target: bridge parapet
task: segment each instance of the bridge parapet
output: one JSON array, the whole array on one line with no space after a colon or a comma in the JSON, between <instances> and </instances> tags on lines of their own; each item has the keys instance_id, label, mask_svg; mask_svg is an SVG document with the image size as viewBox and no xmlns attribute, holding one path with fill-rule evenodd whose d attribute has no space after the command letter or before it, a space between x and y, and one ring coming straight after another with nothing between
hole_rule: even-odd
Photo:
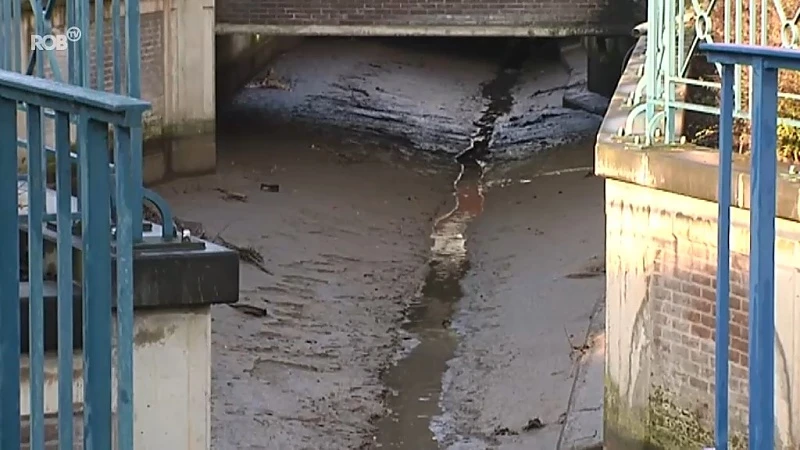
<instances>
[{"instance_id":1,"label":"bridge parapet","mask_svg":"<svg viewBox=\"0 0 800 450\"><path fill-rule=\"evenodd\" d=\"M615 93L597 140L596 173L606 178L606 262L607 286L605 440L608 449L655 448L797 448L800 426L797 422L800 365L792 355L799 348L797 301L800 291L800 183L792 166L798 146L792 139L796 123L798 72L773 72L780 95L772 101L760 83L770 81L764 69L775 70L775 63L713 58L707 63L700 44L725 43L754 46L743 53L764 52L763 47L796 48L796 11L784 11L780 1L764 8L752 1L693 3L676 0L651 1L649 18ZM720 121L721 96L734 119ZM730 82L725 95L719 93L723 72ZM799 58L797 51L784 50L783 57ZM768 288L773 276L775 293L771 295ZM769 230L774 230L775 241L770 243ZM720 155L719 146L733 151ZM773 410L765 396L775 399ZM723 239L730 224L729 240ZM729 217L723 213L732 204Z\"/></svg>"}]
</instances>

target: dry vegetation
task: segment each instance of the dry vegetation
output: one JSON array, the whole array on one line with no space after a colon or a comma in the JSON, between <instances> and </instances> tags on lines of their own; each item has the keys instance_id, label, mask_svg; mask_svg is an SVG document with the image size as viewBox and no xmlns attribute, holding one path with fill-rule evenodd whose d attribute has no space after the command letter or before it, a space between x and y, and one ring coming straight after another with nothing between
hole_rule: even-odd
<instances>
[{"instance_id":1,"label":"dry vegetation","mask_svg":"<svg viewBox=\"0 0 800 450\"><path fill-rule=\"evenodd\" d=\"M687 112L687 121L686 134L691 142L708 147L716 147L718 142L718 117L691 112ZM780 124L778 131L778 156L782 161L794 163L800 162L800 129ZM770 1L767 8L768 28L767 37L769 46L781 46L782 23L779 12L774 2ZM719 81L719 77L714 66L706 62L704 56L694 56L691 62L688 77L708 81ZM687 94L692 103L711 105L719 105L719 91L715 89L688 87ZM717 0L711 14L713 37L714 42L724 42L724 0ZM750 135L750 123L745 120L736 120L735 125L736 138L734 142L738 142L738 151L745 154L749 153ZM800 94L800 72L784 71L780 75L780 89L782 93ZM800 119L800 101L782 98L779 102L779 117ZM750 4L749 0L735 0L743 2L744 11L742 28L744 37L743 42L749 42L750 30L749 24ZM790 22L800 10L800 0L783 0L783 9ZM749 74L747 70L742 70L742 107L747 110ZM756 2L754 10L759 25L755 30L757 41L760 45L761 2ZM702 6L707 9L708 1L704 1ZM693 29L695 25L693 21L688 25ZM800 41L795 43L800 46Z\"/></svg>"}]
</instances>

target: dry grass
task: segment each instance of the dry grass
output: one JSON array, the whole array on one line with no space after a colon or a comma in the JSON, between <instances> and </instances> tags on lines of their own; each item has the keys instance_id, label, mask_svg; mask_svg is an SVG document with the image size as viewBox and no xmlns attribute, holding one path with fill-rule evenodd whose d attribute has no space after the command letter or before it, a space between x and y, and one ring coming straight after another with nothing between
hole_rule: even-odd
<instances>
[{"instance_id":1,"label":"dry grass","mask_svg":"<svg viewBox=\"0 0 800 450\"><path fill-rule=\"evenodd\" d=\"M696 144L711 147L718 147L718 117L691 112L687 112L686 134L690 141ZM793 127L781 125L778 130L778 155L781 160L787 162L800 162L800 129ZM782 20L773 2L769 2L767 12L767 44L773 46L781 46ZM706 62L704 57L695 55L690 64L688 77L709 81L719 81L719 77L714 66ZM719 92L715 89L689 87L687 91L689 102L715 106L719 104ZM725 42L724 27L724 0L717 0L711 15L713 42ZM737 150L745 155L749 152L750 132L750 122L745 120L735 120L735 142L738 142ZM780 75L780 89L782 93L800 94L800 72L784 71ZM779 99L779 117L800 119L800 101L787 99ZM743 24L743 42L749 42L750 34L749 19L751 14L749 0L744 5ZM800 6L800 0L783 0L785 15L791 21ZM748 70L742 70L742 107L747 111L749 74ZM755 29L756 43L761 44L761 33L760 24L762 15L760 1L754 9L757 25ZM702 3L704 8L708 8L708 0ZM688 25L694 29L694 21ZM735 41L733 35L730 40Z\"/></svg>"}]
</instances>

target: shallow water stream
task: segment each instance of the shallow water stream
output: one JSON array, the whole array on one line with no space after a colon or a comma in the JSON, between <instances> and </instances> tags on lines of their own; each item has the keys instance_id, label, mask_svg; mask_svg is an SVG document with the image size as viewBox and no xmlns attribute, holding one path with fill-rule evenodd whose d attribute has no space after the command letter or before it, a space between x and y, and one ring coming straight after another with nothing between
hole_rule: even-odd
<instances>
[{"instance_id":1,"label":"shallow water stream","mask_svg":"<svg viewBox=\"0 0 800 450\"><path fill-rule=\"evenodd\" d=\"M453 357L457 344L457 338L449 324L458 301L463 297L461 282L469 268L466 233L471 222L483 212L483 167L498 118L510 111L513 104L511 92L517 81L521 66L528 54L528 44L523 41L512 44L495 78L483 86L482 93L488 104L476 126L471 145L455 158L461 169L454 183L455 206L452 210L438 219L433 227L431 255L428 274L421 291L421 296L409 308L404 328L419 341L410 354L388 372L385 379L390 391L388 403L388 415L381 420L378 426L377 445L381 448L417 450L439 449L430 421L442 412L439 405L442 386L442 377L447 368L447 362Z\"/></svg>"}]
</instances>

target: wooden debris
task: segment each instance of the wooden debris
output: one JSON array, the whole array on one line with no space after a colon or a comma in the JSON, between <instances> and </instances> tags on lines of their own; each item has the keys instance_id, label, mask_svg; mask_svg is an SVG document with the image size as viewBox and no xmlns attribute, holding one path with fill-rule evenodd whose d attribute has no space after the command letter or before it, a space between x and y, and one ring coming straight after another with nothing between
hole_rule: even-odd
<instances>
[{"instance_id":1,"label":"wooden debris","mask_svg":"<svg viewBox=\"0 0 800 450\"><path fill-rule=\"evenodd\" d=\"M280 192L280 186L277 184L275 184L261 183L260 187L261 191L276 193Z\"/></svg>"},{"instance_id":2,"label":"wooden debris","mask_svg":"<svg viewBox=\"0 0 800 450\"><path fill-rule=\"evenodd\" d=\"M250 315L256 317L266 317L267 313L266 309L250 305L244 304L229 304L230 307L235 309L245 314Z\"/></svg>"},{"instance_id":3,"label":"wooden debris","mask_svg":"<svg viewBox=\"0 0 800 450\"><path fill-rule=\"evenodd\" d=\"M237 252L240 260L257 268L267 274L272 275L274 274L265 267L265 261L262 255L254 247L242 247L225 240L225 239L220 236L216 236L213 241L218 244Z\"/></svg>"},{"instance_id":4,"label":"wooden debris","mask_svg":"<svg viewBox=\"0 0 800 450\"><path fill-rule=\"evenodd\" d=\"M217 191L223 194L223 198L226 200L233 200L243 202L247 202L247 195L241 193L229 191L225 189L221 188L216 188Z\"/></svg>"},{"instance_id":5,"label":"wooden debris","mask_svg":"<svg viewBox=\"0 0 800 450\"><path fill-rule=\"evenodd\" d=\"M600 277L606 273L605 265L602 261L598 263L590 264L584 271L573 273L566 275L566 278L573 279L584 279Z\"/></svg>"}]
</instances>

